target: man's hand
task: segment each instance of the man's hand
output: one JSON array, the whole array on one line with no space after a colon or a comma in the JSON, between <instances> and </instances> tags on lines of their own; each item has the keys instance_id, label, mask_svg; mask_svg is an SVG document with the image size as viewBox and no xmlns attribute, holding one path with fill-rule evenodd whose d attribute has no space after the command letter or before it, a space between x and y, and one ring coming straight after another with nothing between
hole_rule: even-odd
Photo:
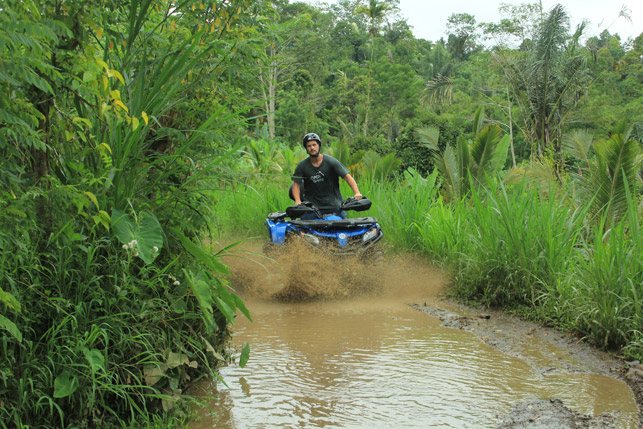
<instances>
[{"instance_id":1,"label":"man's hand","mask_svg":"<svg viewBox=\"0 0 643 429\"><path fill-rule=\"evenodd\" d=\"M355 199L360 200L364 198L362 194L361 193L357 193L354 195Z\"/></svg>"}]
</instances>

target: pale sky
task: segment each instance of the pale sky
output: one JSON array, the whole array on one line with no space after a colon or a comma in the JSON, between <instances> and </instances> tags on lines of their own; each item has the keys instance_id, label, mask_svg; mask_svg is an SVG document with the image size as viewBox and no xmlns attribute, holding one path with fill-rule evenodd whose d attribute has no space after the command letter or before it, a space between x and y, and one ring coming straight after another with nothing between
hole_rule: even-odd
<instances>
[{"instance_id":1,"label":"pale sky","mask_svg":"<svg viewBox=\"0 0 643 429\"><path fill-rule=\"evenodd\" d=\"M563 5L571 19L572 31L582 19L586 19L590 22L585 31L586 36L598 35L607 28L611 33L619 33L623 42L629 37L635 38L643 32L643 0L570 0L560 1L542 0L543 10L548 11L555 5L559 3ZM415 37L435 41L446 36L446 23L449 16L453 13L468 13L474 16L477 22L497 22L501 19L498 10L501 3L516 4L527 3L526 1L504 0L449 0L444 2L424 0L400 0L400 7L402 15L413 28ZM618 16L624 4L629 12L633 21L629 22Z\"/></svg>"},{"instance_id":2,"label":"pale sky","mask_svg":"<svg viewBox=\"0 0 643 429\"><path fill-rule=\"evenodd\" d=\"M402 15L413 29L415 37L437 42L442 37L447 38L446 31L447 18L454 13L467 13L473 15L478 23L483 22L499 22L501 17L498 10L501 3L515 4L532 3L525 0L448 0L444 1L418 0L400 0L399 6ZM643 32L643 0L542 0L543 9L548 12L555 4L562 3L571 19L572 31L582 19L586 19L590 22L585 31L586 37L597 36L604 30L608 29L610 33L618 33L624 42L630 37L635 38ZM631 16L631 23L618 15L624 5ZM337 0L297 0L311 4L334 3Z\"/></svg>"}]
</instances>

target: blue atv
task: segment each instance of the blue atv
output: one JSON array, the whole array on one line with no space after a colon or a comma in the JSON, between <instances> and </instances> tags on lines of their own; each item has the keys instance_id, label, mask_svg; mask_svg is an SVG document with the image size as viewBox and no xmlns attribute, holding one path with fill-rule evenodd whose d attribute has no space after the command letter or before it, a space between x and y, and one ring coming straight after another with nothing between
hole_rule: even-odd
<instances>
[{"instance_id":1,"label":"blue atv","mask_svg":"<svg viewBox=\"0 0 643 429\"><path fill-rule=\"evenodd\" d=\"M265 221L271 241L267 243L266 250L274 250L285 247L294 240L301 240L315 248L337 255L355 255L370 258L379 256L381 250L376 245L382 238L383 232L375 217L363 217L346 219L334 214L324 215L322 209L309 202L302 202L302 204L288 207L285 212L270 213ZM365 198L357 199L350 197L342 202L340 209L344 211L365 211L371 207L371 201ZM301 219L303 215L307 220Z\"/></svg>"}]
</instances>

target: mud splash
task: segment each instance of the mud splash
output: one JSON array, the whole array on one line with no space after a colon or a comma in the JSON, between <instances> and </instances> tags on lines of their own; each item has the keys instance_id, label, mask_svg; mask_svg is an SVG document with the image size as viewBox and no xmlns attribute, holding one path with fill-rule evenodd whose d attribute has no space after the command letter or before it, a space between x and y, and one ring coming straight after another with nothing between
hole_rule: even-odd
<instances>
[{"instance_id":1,"label":"mud splash","mask_svg":"<svg viewBox=\"0 0 643 429\"><path fill-rule=\"evenodd\" d=\"M452 310L445 310L446 318L422 312L444 305L439 295L446 282L445 276L418 258L405 256L389 257L375 265L355 259L325 258L301 248L293 253L274 255L269 259L262 256L227 258L233 273L232 281L253 314L254 324L239 318L235 331L234 344L251 343L251 359L244 369L232 366L221 369L221 382L213 381L194 387L204 395L212 397L190 428L279 427L427 427L538 427L538 420L562 428L570 421L581 427L636 427L636 405L631 390L621 381L602 373L582 373L569 370L571 364L565 352L555 348L529 347L520 350L523 356L500 350L493 342L495 331L506 331L504 325L486 325L489 321L472 312L461 315ZM465 323L467 319L481 322L482 326L493 326L485 343L475 331L475 323ZM552 373L545 369L543 354L560 369ZM256 246L244 249L259 253Z\"/></svg>"},{"instance_id":2,"label":"mud splash","mask_svg":"<svg viewBox=\"0 0 643 429\"><path fill-rule=\"evenodd\" d=\"M358 297L417 296L436 297L446 282L442 272L429 267L417 257L401 256L385 261L381 259L375 261L354 256L335 256L316 251L305 243L294 243L287 248L277 248L264 255L257 247L247 247L243 258L228 258L224 261L233 267L232 284L247 298L251 298L284 302L329 301Z\"/></svg>"}]
</instances>

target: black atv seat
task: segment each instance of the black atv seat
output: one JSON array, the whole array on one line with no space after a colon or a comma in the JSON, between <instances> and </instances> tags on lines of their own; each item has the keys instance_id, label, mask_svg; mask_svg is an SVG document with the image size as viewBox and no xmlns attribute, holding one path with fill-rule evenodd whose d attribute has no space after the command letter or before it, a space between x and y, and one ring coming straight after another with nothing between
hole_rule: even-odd
<instances>
[{"instance_id":1,"label":"black atv seat","mask_svg":"<svg viewBox=\"0 0 643 429\"><path fill-rule=\"evenodd\" d=\"M288 221L293 225L308 228L324 229L326 230L343 229L358 228L376 224L378 220L374 217L363 217L361 218L356 218L336 220L305 220L297 219Z\"/></svg>"}]
</instances>

